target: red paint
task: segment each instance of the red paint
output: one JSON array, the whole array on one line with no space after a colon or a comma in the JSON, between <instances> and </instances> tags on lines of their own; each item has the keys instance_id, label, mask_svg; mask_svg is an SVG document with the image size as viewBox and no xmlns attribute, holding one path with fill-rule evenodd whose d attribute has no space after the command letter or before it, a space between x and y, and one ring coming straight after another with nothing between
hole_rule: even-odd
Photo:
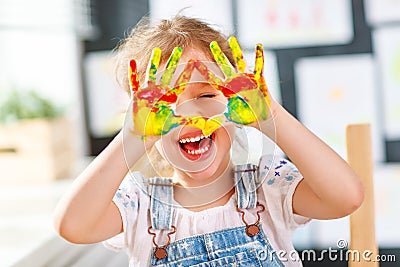
<instances>
[{"instance_id":1,"label":"red paint","mask_svg":"<svg viewBox=\"0 0 400 267\"><path fill-rule=\"evenodd\" d=\"M175 103L177 100L177 96L175 92L170 91L161 96L157 102L159 102L163 101L167 103Z\"/></svg>"},{"instance_id":2,"label":"red paint","mask_svg":"<svg viewBox=\"0 0 400 267\"><path fill-rule=\"evenodd\" d=\"M199 72L208 82L212 83L216 83L220 81L213 73L209 71L206 65L205 65L200 61L195 61L196 67Z\"/></svg>"},{"instance_id":3,"label":"red paint","mask_svg":"<svg viewBox=\"0 0 400 267\"><path fill-rule=\"evenodd\" d=\"M293 11L290 15L289 13L289 18L290 24L292 27L293 28L298 28L299 26L299 14L295 11Z\"/></svg>"},{"instance_id":4,"label":"red paint","mask_svg":"<svg viewBox=\"0 0 400 267\"><path fill-rule=\"evenodd\" d=\"M131 72L130 80L133 92L137 92L137 89L138 91L140 85L139 84L137 72L137 65L135 60L131 60L130 63L130 67L132 74Z\"/></svg>"},{"instance_id":5,"label":"red paint","mask_svg":"<svg viewBox=\"0 0 400 267\"><path fill-rule=\"evenodd\" d=\"M221 91L222 91L224 95L228 97L239 92L253 89L257 88L257 85L253 80L246 76L238 76L229 81L224 85L226 86L221 87Z\"/></svg>"},{"instance_id":6,"label":"red paint","mask_svg":"<svg viewBox=\"0 0 400 267\"><path fill-rule=\"evenodd\" d=\"M269 13L266 15L267 20L267 24L268 22L271 26L275 26L277 21L277 15L275 11L271 12L267 12Z\"/></svg>"},{"instance_id":7,"label":"red paint","mask_svg":"<svg viewBox=\"0 0 400 267\"><path fill-rule=\"evenodd\" d=\"M178 85L179 87L179 84L186 83L190 80L191 76L197 61L193 59L190 59L186 64L186 65L180 76L177 81L179 83Z\"/></svg>"},{"instance_id":8,"label":"red paint","mask_svg":"<svg viewBox=\"0 0 400 267\"><path fill-rule=\"evenodd\" d=\"M137 114L139 110L139 108L136 102L134 102L133 105L133 110L132 110L134 114Z\"/></svg>"}]
</instances>

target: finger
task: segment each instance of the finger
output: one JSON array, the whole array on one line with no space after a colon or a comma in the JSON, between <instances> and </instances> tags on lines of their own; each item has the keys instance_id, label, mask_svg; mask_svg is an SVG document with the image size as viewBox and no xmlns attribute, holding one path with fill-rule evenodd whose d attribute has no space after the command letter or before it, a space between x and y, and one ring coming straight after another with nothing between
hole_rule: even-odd
<instances>
[{"instance_id":1,"label":"finger","mask_svg":"<svg viewBox=\"0 0 400 267\"><path fill-rule=\"evenodd\" d=\"M148 66L147 66L145 83L155 83L156 81L156 74L159 66L161 55L161 49L157 47L153 49Z\"/></svg>"},{"instance_id":2,"label":"finger","mask_svg":"<svg viewBox=\"0 0 400 267\"><path fill-rule=\"evenodd\" d=\"M254 75L256 80L260 79L263 73L264 63L263 47L261 44L257 44L256 47L256 54L254 71Z\"/></svg>"},{"instance_id":3,"label":"finger","mask_svg":"<svg viewBox=\"0 0 400 267\"><path fill-rule=\"evenodd\" d=\"M129 72L128 76L129 80L129 85L132 96L135 92L137 92L140 86L139 84L139 80L137 70L137 65L136 61L132 59L129 64Z\"/></svg>"},{"instance_id":4,"label":"finger","mask_svg":"<svg viewBox=\"0 0 400 267\"><path fill-rule=\"evenodd\" d=\"M173 74L175 71L180 58L182 54L182 49L179 47L175 47L170 57L167 62L166 69L161 79L161 84L165 85L169 85L170 82Z\"/></svg>"},{"instance_id":5,"label":"finger","mask_svg":"<svg viewBox=\"0 0 400 267\"><path fill-rule=\"evenodd\" d=\"M197 128L201 130L203 134L207 136L211 134L217 129L223 125L224 121L226 121L224 115L218 115L211 118L207 118L200 116L189 116L185 117L185 120L181 122L184 126L188 126Z\"/></svg>"},{"instance_id":6,"label":"finger","mask_svg":"<svg viewBox=\"0 0 400 267\"><path fill-rule=\"evenodd\" d=\"M234 59L236 64L236 66L239 72L243 73L244 72L246 68L246 64L244 60L243 53L236 38L233 36L231 36L228 40L232 53Z\"/></svg>"},{"instance_id":7,"label":"finger","mask_svg":"<svg viewBox=\"0 0 400 267\"><path fill-rule=\"evenodd\" d=\"M270 103L270 99L268 90L267 86L263 77L264 63L264 52L263 47L261 44L257 44L256 49L256 58L254 72L254 77L260 90L261 90L264 95L265 101L266 99L268 106Z\"/></svg>"},{"instance_id":8,"label":"finger","mask_svg":"<svg viewBox=\"0 0 400 267\"><path fill-rule=\"evenodd\" d=\"M187 84L190 80L195 66L195 60L191 59L186 63L185 67L175 83L174 87L174 91L176 94L177 95L181 94L185 88Z\"/></svg>"},{"instance_id":9,"label":"finger","mask_svg":"<svg viewBox=\"0 0 400 267\"><path fill-rule=\"evenodd\" d=\"M207 119L207 120L203 129L202 130L203 134L207 136L211 135L213 132L223 125L223 124L225 117L221 114L222 115L215 116L211 118Z\"/></svg>"},{"instance_id":10,"label":"finger","mask_svg":"<svg viewBox=\"0 0 400 267\"><path fill-rule=\"evenodd\" d=\"M176 102L178 98L178 97L184 90L186 86L190 79L194 69L194 60L190 59L187 63L184 69L178 78L173 88L164 93L159 99L155 105L156 106L165 106Z\"/></svg>"},{"instance_id":11,"label":"finger","mask_svg":"<svg viewBox=\"0 0 400 267\"><path fill-rule=\"evenodd\" d=\"M223 53L221 49L216 41L212 41L210 44L210 49L214 57L214 58L222 71L226 77L226 78L230 78L236 76L235 70L224 53Z\"/></svg>"},{"instance_id":12,"label":"finger","mask_svg":"<svg viewBox=\"0 0 400 267\"><path fill-rule=\"evenodd\" d=\"M205 64L199 61L197 62L196 63L196 67L199 72L206 80L209 84L218 90L221 91L224 96L228 98L235 94L234 88L233 87L224 85L224 82L210 71Z\"/></svg>"},{"instance_id":13,"label":"finger","mask_svg":"<svg viewBox=\"0 0 400 267\"><path fill-rule=\"evenodd\" d=\"M224 82L219 78L214 74L214 73L210 71L206 65L202 62L200 61L196 61L195 64L198 71L204 78L206 81L213 85L220 85Z\"/></svg>"}]
</instances>

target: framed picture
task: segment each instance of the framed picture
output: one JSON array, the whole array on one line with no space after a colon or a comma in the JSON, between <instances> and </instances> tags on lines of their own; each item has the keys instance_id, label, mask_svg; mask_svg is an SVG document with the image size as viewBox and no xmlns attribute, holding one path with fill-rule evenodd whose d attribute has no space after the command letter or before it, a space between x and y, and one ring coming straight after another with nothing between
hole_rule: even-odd
<instances>
[{"instance_id":1,"label":"framed picture","mask_svg":"<svg viewBox=\"0 0 400 267\"><path fill-rule=\"evenodd\" d=\"M252 47L256 43L261 41L270 48L280 48L325 45L348 44L353 38L353 30L351 4L351 0L306 0L302 1L288 0L237 0L238 28L238 35L246 48Z\"/></svg>"},{"instance_id":2,"label":"framed picture","mask_svg":"<svg viewBox=\"0 0 400 267\"><path fill-rule=\"evenodd\" d=\"M87 53L84 59L84 64L86 88L89 123L89 130L92 136L97 138L108 137L114 134L122 128L126 110L127 110L130 100L129 95L118 86L116 82L114 68L111 59L111 54L109 51L91 52Z\"/></svg>"},{"instance_id":3,"label":"framed picture","mask_svg":"<svg viewBox=\"0 0 400 267\"><path fill-rule=\"evenodd\" d=\"M373 32L373 39L377 62L379 66L378 70L379 72L380 82L379 84L383 89L378 91L382 93L378 96L383 102L382 108L384 112L384 129L387 140L400 140L400 25L396 27L383 27L378 29Z\"/></svg>"},{"instance_id":4,"label":"framed picture","mask_svg":"<svg viewBox=\"0 0 400 267\"><path fill-rule=\"evenodd\" d=\"M187 0L183 1L179 0L171 0L167 1L163 0L149 0L150 15L151 21L158 21L162 19L168 19L179 13L191 17L198 18L208 23L213 27L227 35L230 35L234 33L232 8L232 0L217 0L219 1L207 0L198 1L194 0Z\"/></svg>"},{"instance_id":5,"label":"framed picture","mask_svg":"<svg viewBox=\"0 0 400 267\"><path fill-rule=\"evenodd\" d=\"M396 22L400 22L400 0L365 0L365 10L367 22L372 26L378 26L387 23Z\"/></svg>"},{"instance_id":6,"label":"framed picture","mask_svg":"<svg viewBox=\"0 0 400 267\"><path fill-rule=\"evenodd\" d=\"M400 199L398 188L400 188L400 166L397 164L377 164L374 168L374 177L379 178L374 180L375 203L376 233L377 242L380 246L391 247L399 247L400 243L400 231L398 231L398 222L400 222L400 206L396 204L399 203Z\"/></svg>"},{"instance_id":7,"label":"framed picture","mask_svg":"<svg viewBox=\"0 0 400 267\"><path fill-rule=\"evenodd\" d=\"M345 129L348 124L359 123L371 123L374 161L383 161L383 139L381 135L381 129L379 121L379 107L380 103L376 96L377 89L376 86L374 61L370 54L355 54L353 55L327 56L304 58L297 61L295 65L295 77L297 93L298 118L309 128L334 149L344 158L346 158Z\"/></svg>"}]
</instances>

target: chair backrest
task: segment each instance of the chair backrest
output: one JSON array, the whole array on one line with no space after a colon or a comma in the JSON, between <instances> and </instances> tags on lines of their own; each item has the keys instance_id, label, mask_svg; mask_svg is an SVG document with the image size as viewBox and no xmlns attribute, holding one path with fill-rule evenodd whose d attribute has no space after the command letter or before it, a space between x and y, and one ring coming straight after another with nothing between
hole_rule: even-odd
<instances>
[{"instance_id":1,"label":"chair backrest","mask_svg":"<svg viewBox=\"0 0 400 267\"><path fill-rule=\"evenodd\" d=\"M350 216L350 245L348 253L348 262L350 267L380 266L378 261L368 261L368 259L375 259L378 254L378 249L375 238L375 222L374 199L373 172L372 146L371 135L371 128L369 124L353 124L347 126L346 133L347 153L348 163L359 176L361 178L365 188L365 198L363 203L359 209Z\"/></svg>"}]
</instances>

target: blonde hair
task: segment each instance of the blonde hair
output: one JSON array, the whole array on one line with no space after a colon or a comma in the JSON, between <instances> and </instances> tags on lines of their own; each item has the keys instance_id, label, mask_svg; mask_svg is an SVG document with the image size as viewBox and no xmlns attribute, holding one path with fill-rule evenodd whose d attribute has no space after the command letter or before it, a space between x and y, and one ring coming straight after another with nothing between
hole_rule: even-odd
<instances>
[{"instance_id":1,"label":"blonde hair","mask_svg":"<svg viewBox=\"0 0 400 267\"><path fill-rule=\"evenodd\" d=\"M116 75L118 84L130 95L128 76L128 64L131 59L135 59L137 63L139 80L141 84L144 82L146 70L153 48L158 47L162 50L161 62L166 62L175 46L181 47L183 51L187 48L196 48L200 50L214 62L214 58L210 50L209 46L212 41L217 41L221 49L228 58L231 64L235 65L227 39L223 34L213 28L208 24L198 19L178 15L168 20L161 20L157 25L151 25L149 18L145 17L132 29L128 36L120 43L116 49ZM144 155L132 166L132 170L139 171L147 177L160 176L165 177L172 176L174 169L162 156L158 151L154 145L148 152Z\"/></svg>"},{"instance_id":2,"label":"blonde hair","mask_svg":"<svg viewBox=\"0 0 400 267\"><path fill-rule=\"evenodd\" d=\"M116 69L117 81L122 88L130 94L128 79L128 63L132 58L137 62L139 79L140 83L144 83L146 68L150 58L153 48L158 47L162 50L161 62L165 62L168 58L174 47L181 47L182 49L194 47L199 49L213 61L213 56L210 50L209 46L212 41L217 41L219 45L232 64L234 63L227 39L223 34L214 29L208 24L198 19L186 17L181 15L178 15L169 20L161 20L157 25L151 25L149 18L143 18L124 40L119 45L116 49Z\"/></svg>"}]
</instances>

